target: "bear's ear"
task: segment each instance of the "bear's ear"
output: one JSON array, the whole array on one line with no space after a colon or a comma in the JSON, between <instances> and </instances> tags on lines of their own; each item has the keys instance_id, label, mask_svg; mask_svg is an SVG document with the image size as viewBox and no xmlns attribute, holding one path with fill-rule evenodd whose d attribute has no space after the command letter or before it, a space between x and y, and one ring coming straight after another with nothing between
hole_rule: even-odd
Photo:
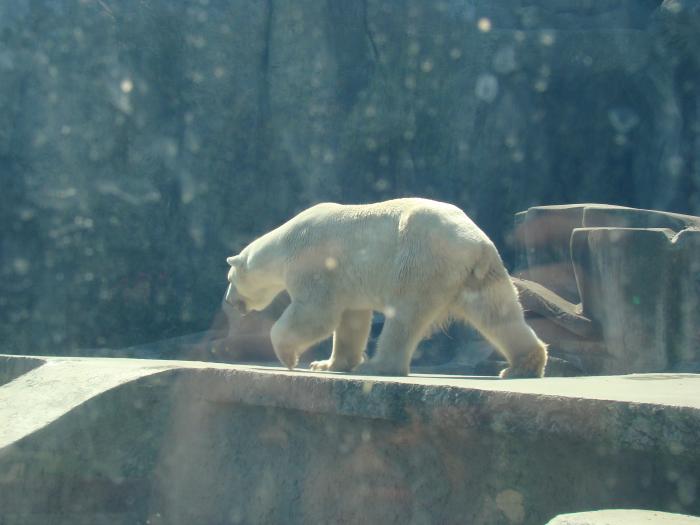
<instances>
[{"instance_id":1,"label":"bear's ear","mask_svg":"<svg viewBox=\"0 0 700 525\"><path fill-rule=\"evenodd\" d=\"M242 263L242 260L240 256L233 256L227 258L227 263L232 267L240 267Z\"/></svg>"}]
</instances>

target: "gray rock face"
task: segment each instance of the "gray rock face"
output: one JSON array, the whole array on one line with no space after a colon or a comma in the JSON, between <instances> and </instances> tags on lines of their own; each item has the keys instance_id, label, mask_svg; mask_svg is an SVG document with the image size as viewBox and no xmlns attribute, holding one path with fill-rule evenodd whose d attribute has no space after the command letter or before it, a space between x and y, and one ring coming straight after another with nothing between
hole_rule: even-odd
<instances>
[{"instance_id":1,"label":"gray rock face","mask_svg":"<svg viewBox=\"0 0 700 525\"><path fill-rule=\"evenodd\" d=\"M700 217L603 205L584 204L580 205L537 207L516 216L516 230L521 264L517 274L528 277L544 286L545 290L521 285L524 307L536 315L530 322L546 341L552 343L554 354L571 359L586 372L608 374L672 370L697 371L700 358L700 347L697 328L700 291L697 286ZM577 306L561 298L557 299L557 293L581 303ZM551 323L558 325L558 331L553 331Z\"/></svg>"},{"instance_id":2,"label":"gray rock face","mask_svg":"<svg viewBox=\"0 0 700 525\"><path fill-rule=\"evenodd\" d=\"M663 371L670 367L669 351L672 345L672 333L674 326L670 305L678 299L678 287L670 279L673 273L670 239L673 234L670 230L654 229L582 228L573 231L571 252L578 280L584 314L590 317L601 326L603 338L609 353L601 368L600 373L621 373Z\"/></svg>"},{"instance_id":3,"label":"gray rock face","mask_svg":"<svg viewBox=\"0 0 700 525\"><path fill-rule=\"evenodd\" d=\"M68 1L16 0L0 4L0 235L0 338L12 352L70 353L79 348L123 347L207 329L218 307L227 254L311 204L322 200L369 201L409 194L448 200L463 208L503 247L513 213L538 203L578 199L697 212L698 35L697 3L653 0L413 1L404 4L383 0L358 2L278 1L238 2L179 0ZM555 291L575 303L574 288Z\"/></svg>"}]
</instances>

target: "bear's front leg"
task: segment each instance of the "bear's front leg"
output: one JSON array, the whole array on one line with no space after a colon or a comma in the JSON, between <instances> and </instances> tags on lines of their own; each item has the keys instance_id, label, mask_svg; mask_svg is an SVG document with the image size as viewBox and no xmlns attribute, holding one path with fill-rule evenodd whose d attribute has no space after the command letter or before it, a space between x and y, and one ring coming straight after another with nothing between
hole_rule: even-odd
<instances>
[{"instance_id":1,"label":"bear's front leg","mask_svg":"<svg viewBox=\"0 0 700 525\"><path fill-rule=\"evenodd\" d=\"M270 334L275 353L279 360L290 370L296 367L300 356L312 345L330 336L340 321L340 313L333 305L313 304L293 300L272 328Z\"/></svg>"},{"instance_id":2,"label":"bear's front leg","mask_svg":"<svg viewBox=\"0 0 700 525\"><path fill-rule=\"evenodd\" d=\"M310 370L321 371L337 371L348 372L362 362L365 349L371 326L372 310L346 310L342 315L340 323L334 333L331 357L326 360L311 362Z\"/></svg>"}]
</instances>

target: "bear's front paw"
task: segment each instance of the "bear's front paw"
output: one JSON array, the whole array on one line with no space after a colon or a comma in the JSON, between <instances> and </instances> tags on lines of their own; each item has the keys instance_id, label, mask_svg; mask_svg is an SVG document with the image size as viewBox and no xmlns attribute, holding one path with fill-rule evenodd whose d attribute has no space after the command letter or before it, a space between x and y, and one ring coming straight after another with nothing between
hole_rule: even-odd
<instances>
[{"instance_id":1,"label":"bear's front paw","mask_svg":"<svg viewBox=\"0 0 700 525\"><path fill-rule=\"evenodd\" d=\"M293 370L297 366L299 358L297 354L294 349L280 346L274 348L276 354L281 363L285 365L289 370Z\"/></svg>"},{"instance_id":2,"label":"bear's front paw","mask_svg":"<svg viewBox=\"0 0 700 525\"><path fill-rule=\"evenodd\" d=\"M354 363L352 364L344 360L339 360L327 359L329 360L315 361L310 364L310 370L317 371L324 371L347 372L351 371L354 367Z\"/></svg>"}]
</instances>

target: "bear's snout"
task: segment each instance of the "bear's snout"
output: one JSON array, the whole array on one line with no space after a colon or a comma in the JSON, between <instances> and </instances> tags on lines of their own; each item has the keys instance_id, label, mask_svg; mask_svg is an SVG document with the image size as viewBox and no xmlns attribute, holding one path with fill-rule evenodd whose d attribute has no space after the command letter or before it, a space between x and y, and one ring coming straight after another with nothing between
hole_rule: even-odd
<instances>
[{"instance_id":1,"label":"bear's snout","mask_svg":"<svg viewBox=\"0 0 700 525\"><path fill-rule=\"evenodd\" d=\"M233 285L229 283L224 299L224 301L234 308L234 310L242 315L244 315L248 313L247 307L245 302L239 297Z\"/></svg>"}]
</instances>

